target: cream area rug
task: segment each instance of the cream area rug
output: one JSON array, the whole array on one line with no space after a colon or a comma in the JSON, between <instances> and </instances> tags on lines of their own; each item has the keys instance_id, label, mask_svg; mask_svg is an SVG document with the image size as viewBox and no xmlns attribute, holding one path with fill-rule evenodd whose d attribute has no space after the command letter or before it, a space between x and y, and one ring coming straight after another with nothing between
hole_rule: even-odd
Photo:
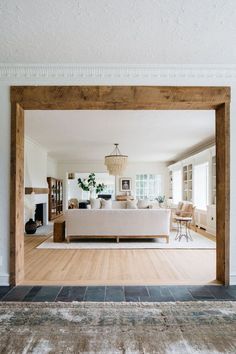
<instances>
[{"instance_id":1,"label":"cream area rug","mask_svg":"<svg viewBox=\"0 0 236 354\"><path fill-rule=\"evenodd\" d=\"M36 248L43 249L216 249L216 242L209 239L205 237L198 233L191 231L193 241L186 241L185 237L182 237L181 241L175 240L176 231L171 231L169 244L166 243L165 239L121 239L118 244L115 239L100 239L96 238L92 239L75 239L69 243L65 242L61 243L57 243L53 242L53 237L48 238Z\"/></svg>"},{"instance_id":2,"label":"cream area rug","mask_svg":"<svg viewBox=\"0 0 236 354\"><path fill-rule=\"evenodd\" d=\"M60 354L73 353L115 354L122 353L137 354L141 353L182 354L236 353L236 302L206 302L158 303L72 303L0 303L0 353L14 354L27 353L41 354L54 353Z\"/></svg>"},{"instance_id":3,"label":"cream area rug","mask_svg":"<svg viewBox=\"0 0 236 354\"><path fill-rule=\"evenodd\" d=\"M38 227L35 234L26 234L25 232L25 236L48 236L53 235L53 224L49 223L51 224L45 225L41 225L43 226Z\"/></svg>"}]
</instances>

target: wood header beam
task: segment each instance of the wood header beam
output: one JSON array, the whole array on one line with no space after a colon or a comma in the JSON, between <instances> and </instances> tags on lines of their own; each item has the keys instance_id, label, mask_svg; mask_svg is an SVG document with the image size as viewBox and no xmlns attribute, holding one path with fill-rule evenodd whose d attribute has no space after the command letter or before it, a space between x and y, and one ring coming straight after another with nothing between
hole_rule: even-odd
<instances>
[{"instance_id":1,"label":"wood header beam","mask_svg":"<svg viewBox=\"0 0 236 354\"><path fill-rule=\"evenodd\" d=\"M134 109L146 109L150 110L155 109L178 110L189 109L214 109L221 104L226 102L230 102L230 87L193 87L153 86L11 86L11 102L17 102L21 104L23 108L28 110L41 109L60 110L87 109L110 109L115 110Z\"/></svg>"}]
</instances>

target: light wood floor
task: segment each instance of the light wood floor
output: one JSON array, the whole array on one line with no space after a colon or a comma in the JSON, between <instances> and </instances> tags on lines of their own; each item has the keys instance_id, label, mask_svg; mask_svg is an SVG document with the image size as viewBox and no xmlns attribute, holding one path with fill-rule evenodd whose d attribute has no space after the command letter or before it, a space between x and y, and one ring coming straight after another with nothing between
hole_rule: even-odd
<instances>
[{"instance_id":1,"label":"light wood floor","mask_svg":"<svg viewBox=\"0 0 236 354\"><path fill-rule=\"evenodd\" d=\"M36 249L37 245L44 241L47 238L43 236L27 236L25 239L25 281L21 284L38 285L131 285L160 285L166 284L170 285L175 284L216 284L215 278L216 258L216 254L215 250L174 250L170 249L120 250L55 250Z\"/></svg>"}]
</instances>

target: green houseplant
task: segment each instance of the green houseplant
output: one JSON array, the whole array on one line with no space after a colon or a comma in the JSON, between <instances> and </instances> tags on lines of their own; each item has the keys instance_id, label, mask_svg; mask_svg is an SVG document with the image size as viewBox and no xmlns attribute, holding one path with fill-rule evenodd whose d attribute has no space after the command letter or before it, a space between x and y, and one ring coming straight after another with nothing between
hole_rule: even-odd
<instances>
[{"instance_id":1,"label":"green houseplant","mask_svg":"<svg viewBox=\"0 0 236 354\"><path fill-rule=\"evenodd\" d=\"M88 177L89 178L83 178L85 179L78 178L78 184L80 188L84 191L86 191L90 192L90 198L92 197L94 190L96 193L97 194L103 191L105 187L106 187L104 183L97 183L95 173L90 173Z\"/></svg>"},{"instance_id":2,"label":"green houseplant","mask_svg":"<svg viewBox=\"0 0 236 354\"><path fill-rule=\"evenodd\" d=\"M163 204L165 200L165 196L163 195L164 196L159 196L155 199L158 201L160 207L162 207Z\"/></svg>"}]
</instances>

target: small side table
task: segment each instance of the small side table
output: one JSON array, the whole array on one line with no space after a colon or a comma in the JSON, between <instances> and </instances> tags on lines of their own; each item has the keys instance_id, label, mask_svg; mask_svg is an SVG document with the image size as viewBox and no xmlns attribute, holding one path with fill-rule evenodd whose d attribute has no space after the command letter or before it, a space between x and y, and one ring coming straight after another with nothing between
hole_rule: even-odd
<instances>
[{"instance_id":1,"label":"small side table","mask_svg":"<svg viewBox=\"0 0 236 354\"><path fill-rule=\"evenodd\" d=\"M189 227L192 221L192 218L190 217L177 217L175 218L177 225L177 233L175 239L176 240L181 241L181 239L183 236L185 237L187 242L190 240L193 241L190 231Z\"/></svg>"},{"instance_id":2,"label":"small side table","mask_svg":"<svg viewBox=\"0 0 236 354\"><path fill-rule=\"evenodd\" d=\"M65 222L64 220L62 221L56 221L54 222L53 233L53 242L64 242L65 240Z\"/></svg>"}]
</instances>

